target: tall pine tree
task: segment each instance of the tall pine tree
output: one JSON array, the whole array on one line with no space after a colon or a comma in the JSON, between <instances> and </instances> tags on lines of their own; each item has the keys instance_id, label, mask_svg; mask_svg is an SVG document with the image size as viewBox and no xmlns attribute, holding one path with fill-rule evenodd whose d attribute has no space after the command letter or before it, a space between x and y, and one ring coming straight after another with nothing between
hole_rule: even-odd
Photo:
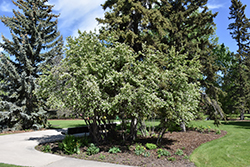
<instances>
[{"instance_id":1,"label":"tall pine tree","mask_svg":"<svg viewBox=\"0 0 250 167\"><path fill-rule=\"evenodd\" d=\"M161 51L168 54L172 47L174 47L176 52L188 55L187 60L190 61L197 59L196 55L200 56L199 60L203 66L200 69L202 73L206 73L205 67L209 58L207 55L213 48L209 42L209 37L213 34L214 30L213 28L214 24L213 19L217 14L212 14L206 6L208 0L180 0L176 1L172 0L135 0L131 1L117 0L107 0L103 5L103 10L110 9L107 13L106 11L104 19L96 19L101 23L105 25L101 31L101 35L106 35L106 33L114 32L118 37L118 42L124 42L132 47L135 52L143 51L141 46L144 44L148 47ZM166 63L160 57L157 63L159 67ZM197 78L189 77L189 83L197 82ZM172 57L169 57L169 62L171 62ZM172 91L171 87L170 89L166 91ZM214 59L209 62L213 63ZM198 9L202 9L201 13ZM139 57L140 60L143 57ZM190 64L191 69L192 64Z\"/></svg>"},{"instance_id":2,"label":"tall pine tree","mask_svg":"<svg viewBox=\"0 0 250 167\"><path fill-rule=\"evenodd\" d=\"M245 12L246 5L243 5L241 1L239 0L231 0L232 5L230 7L230 15L229 20L233 19L234 21L235 22L229 24L228 29L232 31L230 33L232 37L232 38L236 40L238 48L237 52L235 55L238 62L236 69L235 67L236 72L234 72L234 81L232 87L232 88L234 92L234 96L233 98L235 102L234 106L233 106L236 111L236 112L240 112L240 119L244 121L244 114L247 108L247 102L250 92L249 78L248 74L250 70L248 63L249 59L249 45L250 35L248 31L250 27L250 23L248 18L246 17Z\"/></svg>"},{"instance_id":3,"label":"tall pine tree","mask_svg":"<svg viewBox=\"0 0 250 167\"><path fill-rule=\"evenodd\" d=\"M197 53L197 45L205 53L208 42L207 37L214 33L213 25L214 25L213 18L218 14L213 14L206 8L207 0L180 0L176 1L170 0L135 0L131 1L115 0L108 0L102 5L104 10L110 9L111 10L105 13L104 19L97 18L98 22L105 25L100 32L103 34L112 32L116 32L119 42L124 42L131 46L134 50L136 52L142 51L142 44L146 44L148 47L152 47L161 51L167 52L172 46L176 48L176 51L184 51L192 53ZM202 12L198 12L199 8L203 9Z\"/></svg>"},{"instance_id":4,"label":"tall pine tree","mask_svg":"<svg viewBox=\"0 0 250 167\"><path fill-rule=\"evenodd\" d=\"M170 23L168 19L163 16L158 9L153 7L158 3L154 0L135 0L131 1L115 0L108 0L102 5L104 10L111 9L110 11L105 13L104 19L97 18L98 22L105 25L101 30L101 34L105 36L111 32L115 32L118 37L118 42L122 43L124 42L130 46L136 52L142 51L142 45L145 44L149 47L157 48L161 50L165 47L162 45L161 41L167 34L166 29L168 28Z\"/></svg>"},{"instance_id":5,"label":"tall pine tree","mask_svg":"<svg viewBox=\"0 0 250 167\"><path fill-rule=\"evenodd\" d=\"M3 100L0 104L0 131L3 130L30 129L28 128L38 129L44 126L47 120L46 115L46 111L39 105L40 101L33 91L38 88L36 81L42 71L47 65L52 64L56 57L62 57L63 38L57 30L57 19L58 15L53 14L52 11L53 5L49 5L45 2L49 0L17 0L16 2L12 1L22 12L13 10L14 16L12 17L6 17L4 16L0 17L1 21L8 27L10 28L11 35L13 40L12 41L2 36L3 41L0 45L10 57L10 60L5 54L1 53L0 70L0 74L3 79L3 83L0 84L0 89L4 90L9 95L7 96L1 95Z\"/></svg>"}]
</instances>

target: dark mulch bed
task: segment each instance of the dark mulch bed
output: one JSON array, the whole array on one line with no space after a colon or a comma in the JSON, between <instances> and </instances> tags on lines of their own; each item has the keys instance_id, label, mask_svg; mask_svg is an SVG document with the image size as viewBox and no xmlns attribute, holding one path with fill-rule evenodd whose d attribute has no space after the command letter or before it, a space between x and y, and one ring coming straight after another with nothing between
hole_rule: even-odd
<instances>
[{"instance_id":1,"label":"dark mulch bed","mask_svg":"<svg viewBox=\"0 0 250 167\"><path fill-rule=\"evenodd\" d=\"M138 156L134 153L135 143L127 143L125 145L121 145L117 140L111 141L110 144L104 144L99 146L100 150L99 154L88 156L85 152L88 147L83 147L80 154L66 155L58 148L58 142L37 145L36 149L41 151L44 149L44 145L48 145L49 144L51 149L51 153L70 157L83 159L88 160L92 160L106 162L111 163L128 165L135 166L145 166L149 167L154 166L161 167L165 166L174 167L194 167L195 165L188 159L191 153L199 146L203 143L209 142L209 141L217 139L226 135L227 131L221 131L221 134L215 134L215 132L206 132L202 133L195 131L188 131L186 132L181 132L165 133L162 143L162 149L165 149L171 153L171 157L173 157L176 159L174 161L170 161L167 157L163 156L159 158L157 156L156 150L146 150L150 152L150 156L146 157L142 156L143 155ZM140 143L145 146L146 143L156 143L156 138L152 137L143 138L141 137L135 142ZM115 146L121 149L122 153L112 154L108 153L108 149ZM180 156L174 154L177 149L182 149L185 155Z\"/></svg>"}]
</instances>

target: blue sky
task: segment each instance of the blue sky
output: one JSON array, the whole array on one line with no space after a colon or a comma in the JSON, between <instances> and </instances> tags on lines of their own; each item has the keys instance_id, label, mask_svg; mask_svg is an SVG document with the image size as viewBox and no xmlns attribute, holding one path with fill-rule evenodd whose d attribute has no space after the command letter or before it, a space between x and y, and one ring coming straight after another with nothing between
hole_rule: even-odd
<instances>
[{"instance_id":1,"label":"blue sky","mask_svg":"<svg viewBox=\"0 0 250 167\"><path fill-rule=\"evenodd\" d=\"M99 26L95 19L96 17L101 18L104 16L104 12L100 4L104 4L105 0L49 0L49 3L55 5L53 9L53 13L60 13L60 17L58 19L59 23L58 24L58 28L62 35L63 35L64 39L69 36L77 36L78 28L82 31L86 30L87 31L93 30ZM231 0L209 0L207 5L213 13L219 12L217 16L214 21L215 21L217 29L216 34L219 38L219 43L224 43L229 49L231 51L235 52L237 49L236 42L231 38L230 31L226 29L232 21L228 19L229 15L229 8L231 4ZM11 0L0 0L0 15L3 16L3 15L8 16L13 16L12 10L17 8L12 4ZM0 23L0 33L6 37L11 39L10 33L8 27L5 27L1 21ZM247 5L245 12L246 16L250 19L250 0L241 0L242 3ZM0 51L2 50L0 47Z\"/></svg>"}]
</instances>

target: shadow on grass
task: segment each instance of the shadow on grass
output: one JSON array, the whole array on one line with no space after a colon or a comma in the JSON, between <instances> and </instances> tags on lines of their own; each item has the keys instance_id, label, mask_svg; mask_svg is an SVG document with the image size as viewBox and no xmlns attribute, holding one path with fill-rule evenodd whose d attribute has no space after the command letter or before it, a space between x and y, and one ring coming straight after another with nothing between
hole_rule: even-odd
<instances>
[{"instance_id":1,"label":"shadow on grass","mask_svg":"<svg viewBox=\"0 0 250 167\"><path fill-rule=\"evenodd\" d=\"M237 127L235 128L239 128L250 129L250 122L248 121L230 121L226 122L222 122L223 125L232 125Z\"/></svg>"}]
</instances>

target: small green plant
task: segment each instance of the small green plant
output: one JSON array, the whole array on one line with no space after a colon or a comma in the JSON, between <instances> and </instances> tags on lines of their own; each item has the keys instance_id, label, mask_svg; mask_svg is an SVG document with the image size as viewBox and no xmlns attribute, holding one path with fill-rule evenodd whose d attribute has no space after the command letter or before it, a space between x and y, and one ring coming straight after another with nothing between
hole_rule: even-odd
<instances>
[{"instance_id":1,"label":"small green plant","mask_svg":"<svg viewBox=\"0 0 250 167\"><path fill-rule=\"evenodd\" d=\"M135 154L138 155L143 155L141 154L145 153L146 149L145 147L140 144L141 145L137 144L136 145L135 150Z\"/></svg>"},{"instance_id":2,"label":"small green plant","mask_svg":"<svg viewBox=\"0 0 250 167\"><path fill-rule=\"evenodd\" d=\"M111 148L110 148L108 152L113 154L120 153L122 151L117 147L113 147Z\"/></svg>"},{"instance_id":3,"label":"small green plant","mask_svg":"<svg viewBox=\"0 0 250 167\"><path fill-rule=\"evenodd\" d=\"M176 160L175 157L170 157L169 156L168 161L175 161Z\"/></svg>"},{"instance_id":4,"label":"small green plant","mask_svg":"<svg viewBox=\"0 0 250 167\"><path fill-rule=\"evenodd\" d=\"M191 124L187 125L187 128L191 130L195 130L195 126L193 125L189 125Z\"/></svg>"},{"instance_id":5,"label":"small green plant","mask_svg":"<svg viewBox=\"0 0 250 167\"><path fill-rule=\"evenodd\" d=\"M75 153L79 154L80 152L80 148L82 144L81 139L71 135L66 135L65 139L61 142L63 143L59 143L59 148L64 151L65 154L69 154L70 155Z\"/></svg>"},{"instance_id":6,"label":"small green plant","mask_svg":"<svg viewBox=\"0 0 250 167\"><path fill-rule=\"evenodd\" d=\"M218 129L217 128L215 133L219 135L220 133L221 135L221 131Z\"/></svg>"},{"instance_id":7,"label":"small green plant","mask_svg":"<svg viewBox=\"0 0 250 167\"><path fill-rule=\"evenodd\" d=\"M175 153L175 155L179 155L180 156L184 154L182 150L181 149L177 149Z\"/></svg>"},{"instance_id":8,"label":"small green plant","mask_svg":"<svg viewBox=\"0 0 250 167\"><path fill-rule=\"evenodd\" d=\"M156 149L157 147L158 146L152 143L146 143L145 147L146 145L146 149L147 148L150 150Z\"/></svg>"},{"instance_id":9,"label":"small green plant","mask_svg":"<svg viewBox=\"0 0 250 167\"><path fill-rule=\"evenodd\" d=\"M199 128L199 130L198 131L202 133L206 130L206 127L204 125L200 125Z\"/></svg>"},{"instance_id":10,"label":"small green plant","mask_svg":"<svg viewBox=\"0 0 250 167\"><path fill-rule=\"evenodd\" d=\"M189 156L185 155L184 158L185 159L189 159Z\"/></svg>"},{"instance_id":11,"label":"small green plant","mask_svg":"<svg viewBox=\"0 0 250 167\"><path fill-rule=\"evenodd\" d=\"M184 150L187 148L183 147L180 149Z\"/></svg>"},{"instance_id":12,"label":"small green plant","mask_svg":"<svg viewBox=\"0 0 250 167\"><path fill-rule=\"evenodd\" d=\"M147 150L144 154L145 157L149 157L150 156L150 152L147 152Z\"/></svg>"},{"instance_id":13,"label":"small green plant","mask_svg":"<svg viewBox=\"0 0 250 167\"><path fill-rule=\"evenodd\" d=\"M48 153L52 152L51 151L51 149L50 145L47 145L43 146L43 152Z\"/></svg>"},{"instance_id":14,"label":"small green plant","mask_svg":"<svg viewBox=\"0 0 250 167\"><path fill-rule=\"evenodd\" d=\"M91 143L86 152L87 155L93 155L99 153L100 149L97 147L92 143Z\"/></svg>"},{"instance_id":15,"label":"small green plant","mask_svg":"<svg viewBox=\"0 0 250 167\"><path fill-rule=\"evenodd\" d=\"M162 156L171 156L171 155L167 150L159 149L157 150L158 158L160 158Z\"/></svg>"},{"instance_id":16,"label":"small green plant","mask_svg":"<svg viewBox=\"0 0 250 167\"><path fill-rule=\"evenodd\" d=\"M99 159L104 160L106 158L105 155L100 154Z\"/></svg>"},{"instance_id":17,"label":"small green plant","mask_svg":"<svg viewBox=\"0 0 250 167\"><path fill-rule=\"evenodd\" d=\"M85 137L81 137L80 140L82 146L88 146L90 141L90 138L87 136L83 136Z\"/></svg>"}]
</instances>

